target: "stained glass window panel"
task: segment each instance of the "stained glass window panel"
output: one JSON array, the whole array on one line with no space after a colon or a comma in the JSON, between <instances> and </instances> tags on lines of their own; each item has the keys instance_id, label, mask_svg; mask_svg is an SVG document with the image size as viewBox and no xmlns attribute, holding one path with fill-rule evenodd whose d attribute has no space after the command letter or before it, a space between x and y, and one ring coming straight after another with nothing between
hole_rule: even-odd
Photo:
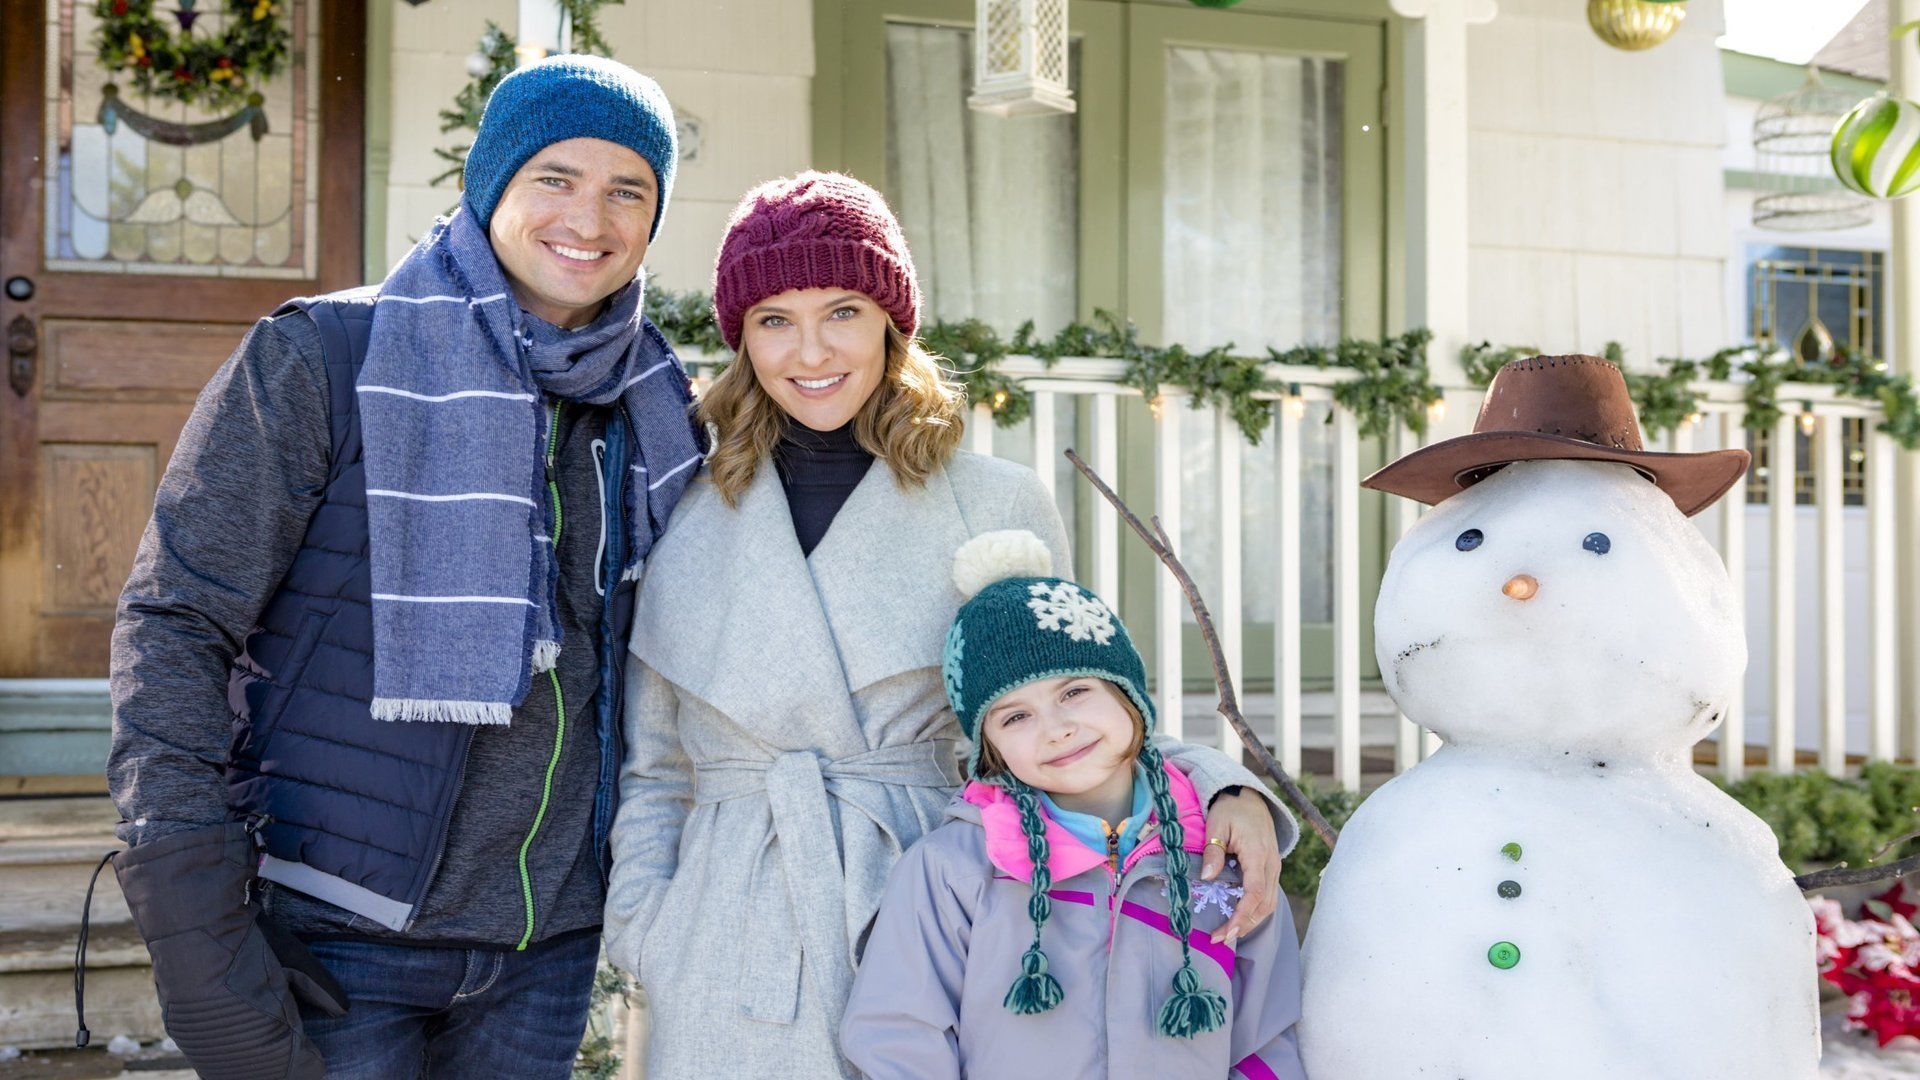
<instances>
[{"instance_id":1,"label":"stained glass window panel","mask_svg":"<svg viewBox=\"0 0 1920 1080\"><path fill-rule=\"evenodd\" d=\"M220 41L237 19L274 19L287 33L286 56L273 76L252 81L251 92L225 104L187 103L140 89L128 71L113 71L102 58L102 26L90 0L48 0L45 183L45 261L48 270L302 279L316 277L318 110L319 0L267 0L250 10L235 10L217 0L175 0L175 8L153 8L173 44Z\"/></svg>"}]
</instances>

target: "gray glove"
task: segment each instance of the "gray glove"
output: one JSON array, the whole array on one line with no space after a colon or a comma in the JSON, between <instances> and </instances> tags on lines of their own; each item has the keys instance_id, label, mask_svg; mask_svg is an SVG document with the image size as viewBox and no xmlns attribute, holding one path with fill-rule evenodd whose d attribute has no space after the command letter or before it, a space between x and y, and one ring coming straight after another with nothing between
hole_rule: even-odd
<instances>
[{"instance_id":1,"label":"gray glove","mask_svg":"<svg viewBox=\"0 0 1920 1080\"><path fill-rule=\"evenodd\" d=\"M232 822L173 835L129 849L113 857L116 875L139 932L149 947L165 1027L193 1068L206 1080L320 1080L326 1072L321 1055L303 1033L296 997L330 1016L344 1015L348 1003L337 983L295 938L257 921L258 907L251 896L257 861L255 846L245 823Z\"/></svg>"}]
</instances>

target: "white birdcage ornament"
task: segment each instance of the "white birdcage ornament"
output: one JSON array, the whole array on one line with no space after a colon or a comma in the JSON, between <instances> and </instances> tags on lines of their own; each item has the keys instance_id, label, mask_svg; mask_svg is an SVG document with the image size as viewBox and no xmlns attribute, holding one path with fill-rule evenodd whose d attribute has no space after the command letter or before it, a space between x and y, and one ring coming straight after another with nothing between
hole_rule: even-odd
<instances>
[{"instance_id":1,"label":"white birdcage ornament","mask_svg":"<svg viewBox=\"0 0 1920 1080\"><path fill-rule=\"evenodd\" d=\"M967 104L971 109L1006 116L1076 111L1069 84L1068 0L976 0L974 87Z\"/></svg>"},{"instance_id":2,"label":"white birdcage ornament","mask_svg":"<svg viewBox=\"0 0 1920 1080\"><path fill-rule=\"evenodd\" d=\"M1751 209L1752 224L1781 231L1838 230L1868 225L1873 218L1869 201L1844 187L1835 175L1832 160L1833 132L1857 101L1856 95L1832 88L1821 79L1817 67L1809 66L1806 82L1796 91L1764 101L1757 111L1752 127L1757 195Z\"/></svg>"}]
</instances>

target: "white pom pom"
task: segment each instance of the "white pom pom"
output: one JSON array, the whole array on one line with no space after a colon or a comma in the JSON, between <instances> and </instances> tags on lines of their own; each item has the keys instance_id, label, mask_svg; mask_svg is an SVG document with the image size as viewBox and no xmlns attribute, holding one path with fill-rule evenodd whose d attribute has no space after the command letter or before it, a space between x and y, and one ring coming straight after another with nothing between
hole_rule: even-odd
<instances>
[{"instance_id":1,"label":"white pom pom","mask_svg":"<svg viewBox=\"0 0 1920 1080\"><path fill-rule=\"evenodd\" d=\"M952 578L964 598L970 599L988 585L1008 578L1026 576L1046 576L1052 573L1052 554L1043 541L1033 532L1026 530L1000 530L981 534L968 541L956 553Z\"/></svg>"}]
</instances>

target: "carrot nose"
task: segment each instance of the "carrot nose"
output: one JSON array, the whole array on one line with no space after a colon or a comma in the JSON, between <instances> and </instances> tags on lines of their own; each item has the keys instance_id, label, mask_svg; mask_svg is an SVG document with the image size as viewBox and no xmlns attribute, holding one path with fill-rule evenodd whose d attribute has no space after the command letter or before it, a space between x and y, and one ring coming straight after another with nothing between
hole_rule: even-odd
<instances>
[{"instance_id":1,"label":"carrot nose","mask_svg":"<svg viewBox=\"0 0 1920 1080\"><path fill-rule=\"evenodd\" d=\"M1537 579L1527 574L1520 574L1513 577L1502 586L1502 593L1514 599L1523 601L1531 599L1537 592L1540 587Z\"/></svg>"}]
</instances>

